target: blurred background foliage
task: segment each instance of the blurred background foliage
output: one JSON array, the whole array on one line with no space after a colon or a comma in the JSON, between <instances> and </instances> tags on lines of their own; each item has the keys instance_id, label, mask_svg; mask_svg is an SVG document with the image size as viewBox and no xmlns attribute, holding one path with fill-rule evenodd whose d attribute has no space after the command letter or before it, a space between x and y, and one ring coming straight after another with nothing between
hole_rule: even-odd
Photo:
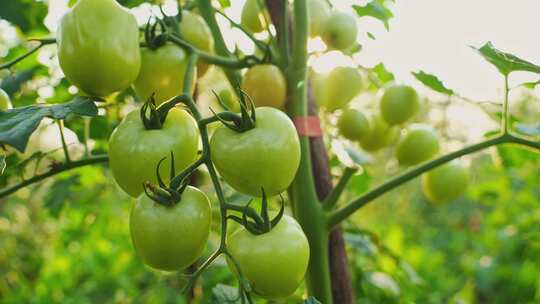
<instances>
[{"instance_id":1,"label":"blurred background foliage","mask_svg":"<svg viewBox=\"0 0 540 304\"><path fill-rule=\"evenodd\" d=\"M386 195L356 214L344 227L356 295L360 303L540 303L540 157L533 152L511 146L503 146L464 158L471 168L472 179L465 196L446 205L432 205L422 196L418 178ZM181 275L156 272L144 266L135 254L129 238L128 217L132 202L114 183L107 166L97 165L62 174L0 200L0 303L186 303L178 293L184 281ZM67 101L78 91L63 78L57 63L54 46L47 46L13 68L10 72L0 70L1 86L10 95L15 107L36 103L55 103ZM26 39L30 37L50 37L49 29L45 26L48 13L47 2L27 0L2 1L0 12L0 63L9 61L28 50ZM339 177L343 159L348 157L360 162L369 162L353 177L345 197L352 198L401 170L391 158L391 149L368 157L350 143L337 138L334 128L335 117L329 116L324 118L333 174ZM476 139L468 133L468 126L451 121L453 107L458 106L487 118L482 135L492 131L500 114L500 107L459 101L449 103L446 96L426 95L426 106L418 120L428 121L439 130L447 151ZM79 141L71 144L76 147L84 146L93 154L106 151L108 135L127 111L135 107L136 97L129 90L111 97L100 106L102 116L89 120L78 118L67 121L67 126L75 132ZM194 291L196 303L221 303L223 298L234 294L234 280L224 260L218 260L202 277ZM0 177L2 187L46 169L60 160L53 151L43 154L28 152L24 155L8 150L6 173ZM370 109L375 105L377 86L393 80L392 74L381 64L363 72L372 80L354 104ZM538 122L540 113L538 97L527 93L514 95L512 105L515 120ZM224 88L224 77L217 68L200 81L200 103L214 102L209 91ZM202 171L196 181L208 194L213 193ZM217 224L206 253L217 245ZM130 7L139 6L144 0L119 1ZM299 302L303 294L301 287L291 302ZM242 198L228 190L232 200Z\"/></svg>"}]
</instances>

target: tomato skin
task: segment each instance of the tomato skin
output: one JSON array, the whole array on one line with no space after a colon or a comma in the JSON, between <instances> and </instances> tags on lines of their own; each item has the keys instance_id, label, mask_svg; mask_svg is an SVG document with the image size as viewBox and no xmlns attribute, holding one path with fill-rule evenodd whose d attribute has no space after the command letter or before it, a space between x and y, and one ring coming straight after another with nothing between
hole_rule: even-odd
<instances>
[{"instance_id":1,"label":"tomato skin","mask_svg":"<svg viewBox=\"0 0 540 304\"><path fill-rule=\"evenodd\" d=\"M381 99L380 108L382 115L386 122L392 125L402 124L414 116L419 111L420 105L418 94L416 92L412 87L403 85L393 85L386 89Z\"/></svg>"},{"instance_id":2,"label":"tomato skin","mask_svg":"<svg viewBox=\"0 0 540 304\"><path fill-rule=\"evenodd\" d=\"M144 263L156 269L168 271L177 271L188 267L200 257L207 243L210 231L211 217L211 210L210 203L205 194L196 188L188 186L181 196L181 201L172 206L166 206L156 203L144 194L139 197L133 207L130 214L130 233L134 247Z\"/></svg>"},{"instance_id":3,"label":"tomato skin","mask_svg":"<svg viewBox=\"0 0 540 304\"><path fill-rule=\"evenodd\" d=\"M396 157L401 165L410 166L418 164L432 158L439 150L439 140L437 135L433 129L430 126L421 124L417 124L412 126L398 144L396 148Z\"/></svg>"},{"instance_id":4,"label":"tomato skin","mask_svg":"<svg viewBox=\"0 0 540 304\"><path fill-rule=\"evenodd\" d=\"M326 75L321 75L314 81L315 88L316 100L320 107L324 108L330 112L344 108L353 98L359 94L362 89L362 78L358 70L358 69L350 67L337 67Z\"/></svg>"},{"instance_id":5,"label":"tomato skin","mask_svg":"<svg viewBox=\"0 0 540 304\"><path fill-rule=\"evenodd\" d=\"M105 96L117 91L125 89L135 80L139 72L141 62L139 46L139 31L135 17L126 9L113 0L79 0L70 11L63 16L60 22L57 33L58 56L60 65L67 79L81 90L89 94L97 96Z\"/></svg>"},{"instance_id":6,"label":"tomato skin","mask_svg":"<svg viewBox=\"0 0 540 304\"><path fill-rule=\"evenodd\" d=\"M256 128L240 133L233 131L222 125L213 134L210 141L211 157L219 173L230 186L239 192L256 197L261 197L261 186L265 189L267 195L271 196L282 192L290 185L294 178L300 162L300 146L298 136L294 125L288 116L280 110L268 107L256 108Z\"/></svg>"},{"instance_id":7,"label":"tomato skin","mask_svg":"<svg viewBox=\"0 0 540 304\"><path fill-rule=\"evenodd\" d=\"M4 90L0 88L0 111L6 111L12 108L12 106L11 101L9 96Z\"/></svg>"},{"instance_id":8,"label":"tomato skin","mask_svg":"<svg viewBox=\"0 0 540 304\"><path fill-rule=\"evenodd\" d=\"M178 95L182 95L185 72L187 67L188 59L186 52L181 48L175 45L169 43L154 50L147 48L141 49L142 63L139 75L133 84L133 88L142 101L145 101L154 93L156 104L160 104ZM192 81L193 85L191 89L192 92L196 81ZM196 79L196 71L193 76L194 80Z\"/></svg>"},{"instance_id":9,"label":"tomato skin","mask_svg":"<svg viewBox=\"0 0 540 304\"><path fill-rule=\"evenodd\" d=\"M241 16L241 23L242 27L249 31L253 33L258 33L263 31L267 29L268 25L267 21L269 21L270 17L265 9L263 13L263 8L259 4L258 0L247 0L244 5L242 9Z\"/></svg>"},{"instance_id":10,"label":"tomato skin","mask_svg":"<svg viewBox=\"0 0 540 304\"><path fill-rule=\"evenodd\" d=\"M109 140L109 163L114 177L119 186L132 197L138 197L143 191L142 184L147 181L157 185L156 166L160 159L166 157L160 169L161 176L166 183L169 179L170 165L170 151L174 154L176 173L182 170L196 160L199 143L199 135L196 121L184 110L179 108L172 108L169 113L161 130L146 130L140 119L139 110L131 111L113 132Z\"/></svg>"},{"instance_id":11,"label":"tomato skin","mask_svg":"<svg viewBox=\"0 0 540 304\"><path fill-rule=\"evenodd\" d=\"M310 37L315 37L321 35L323 31L326 22L331 14L331 9L328 3L324 0L308 0L309 10L309 21Z\"/></svg>"},{"instance_id":12,"label":"tomato skin","mask_svg":"<svg viewBox=\"0 0 540 304\"><path fill-rule=\"evenodd\" d=\"M309 262L309 243L299 224L291 216L283 215L282 219L270 232L259 235L253 235L243 227L236 231L227 238L227 243L230 253L238 262L241 270L255 292L264 298L273 299L285 298L293 294L303 279ZM230 268L234 269L232 262L228 261Z\"/></svg>"},{"instance_id":13,"label":"tomato skin","mask_svg":"<svg viewBox=\"0 0 540 304\"><path fill-rule=\"evenodd\" d=\"M390 126L384 121L380 115L373 115L369 117L369 122L370 130L368 134L363 137L360 141L360 146L365 150L370 152L374 152L383 148L387 146L396 141L399 135L399 130L395 127Z\"/></svg>"},{"instance_id":14,"label":"tomato skin","mask_svg":"<svg viewBox=\"0 0 540 304\"><path fill-rule=\"evenodd\" d=\"M461 195L466 189L469 179L469 173L467 168L461 164L456 162L452 162L443 165L423 174L421 180L422 188L423 192L427 199L433 203L444 203L455 199Z\"/></svg>"},{"instance_id":15,"label":"tomato skin","mask_svg":"<svg viewBox=\"0 0 540 304\"><path fill-rule=\"evenodd\" d=\"M357 39L358 31L356 20L354 17L346 13L335 11L328 18L325 23L324 29L321 37L329 49L343 50L353 46Z\"/></svg>"},{"instance_id":16,"label":"tomato skin","mask_svg":"<svg viewBox=\"0 0 540 304\"><path fill-rule=\"evenodd\" d=\"M271 64L262 64L251 67L244 76L241 87L251 98L257 107L267 106L282 109L284 106L286 100L287 88L285 77L279 68Z\"/></svg>"},{"instance_id":17,"label":"tomato skin","mask_svg":"<svg viewBox=\"0 0 540 304\"><path fill-rule=\"evenodd\" d=\"M356 141L360 140L369 134L370 130L369 122L363 113L354 109L347 109L343 111L338 120L337 125L339 131L342 136L350 140L354 140Z\"/></svg>"},{"instance_id":18,"label":"tomato skin","mask_svg":"<svg viewBox=\"0 0 540 304\"><path fill-rule=\"evenodd\" d=\"M186 10L182 11L182 19L180 23L180 36L188 42L192 44L197 48L208 53L213 53L214 49L214 40L211 32L208 26L202 17L196 14ZM200 59L197 63L197 72L199 78L205 75L209 67L209 65Z\"/></svg>"}]
</instances>

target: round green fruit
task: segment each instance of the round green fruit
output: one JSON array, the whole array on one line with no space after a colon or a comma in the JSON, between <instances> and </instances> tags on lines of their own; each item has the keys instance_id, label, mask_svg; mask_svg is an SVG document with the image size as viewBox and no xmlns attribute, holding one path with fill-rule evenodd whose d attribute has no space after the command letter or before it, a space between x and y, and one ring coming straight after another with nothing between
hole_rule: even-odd
<instances>
[{"instance_id":1,"label":"round green fruit","mask_svg":"<svg viewBox=\"0 0 540 304\"><path fill-rule=\"evenodd\" d=\"M268 232L260 235L254 235L243 227L231 234L226 241L231 255L236 259L243 274L247 279L255 292L266 299L278 299L287 297L293 294L303 280L308 265L310 249L308 241L299 224L291 217L284 214L279 223ZM234 269L233 264L228 260L230 267Z\"/></svg>"},{"instance_id":2,"label":"round green fruit","mask_svg":"<svg viewBox=\"0 0 540 304\"><path fill-rule=\"evenodd\" d=\"M358 31L356 20L354 17L346 13L335 11L327 18L321 37L329 49L343 50L353 46L357 39Z\"/></svg>"},{"instance_id":3,"label":"round green fruit","mask_svg":"<svg viewBox=\"0 0 540 304\"><path fill-rule=\"evenodd\" d=\"M188 267L200 257L207 243L210 231L211 217L211 210L210 203L205 194L196 188L188 186L182 194L179 202L171 206L162 205L155 202L144 194L139 197L131 210L130 219L130 230L132 241L137 253L146 264L156 269L168 271L177 271Z\"/></svg>"},{"instance_id":4,"label":"round green fruit","mask_svg":"<svg viewBox=\"0 0 540 304\"><path fill-rule=\"evenodd\" d=\"M243 28L253 33L258 33L263 31L268 28L268 21L270 21L270 17L266 11L260 4L258 0L247 0L244 5L241 14L241 24Z\"/></svg>"},{"instance_id":5,"label":"round green fruit","mask_svg":"<svg viewBox=\"0 0 540 304\"><path fill-rule=\"evenodd\" d=\"M119 186L132 197L138 197L143 191L143 183L148 182L157 185L156 168L158 163L161 159L166 158L160 169L160 174L164 181L168 183L170 168L170 152L174 153L175 169L179 172L189 166L196 159L199 145L199 134L196 121L184 110L179 108L173 108L169 112L161 129L146 130L140 118L140 111L136 110L129 113L113 132L109 141L109 163L114 177Z\"/></svg>"},{"instance_id":6,"label":"round green fruit","mask_svg":"<svg viewBox=\"0 0 540 304\"><path fill-rule=\"evenodd\" d=\"M350 140L358 141L360 140L369 134L370 130L369 122L363 113L354 109L348 109L343 111L338 120L337 125L339 131L342 136Z\"/></svg>"},{"instance_id":7,"label":"round green fruit","mask_svg":"<svg viewBox=\"0 0 540 304\"><path fill-rule=\"evenodd\" d=\"M198 49L212 54L214 50L214 40L211 32L208 26L202 17L194 13L184 10L186 11L182 11L182 19L179 25L180 27L180 36L188 42L194 45ZM200 59L197 64L197 71L198 77L204 76L209 67L209 65Z\"/></svg>"},{"instance_id":8,"label":"round green fruit","mask_svg":"<svg viewBox=\"0 0 540 304\"><path fill-rule=\"evenodd\" d=\"M423 174L421 179L422 189L424 194L428 200L434 203L444 203L455 199L461 195L466 189L469 179L469 173L466 167L456 162L451 162L436 168L428 172Z\"/></svg>"},{"instance_id":9,"label":"round green fruit","mask_svg":"<svg viewBox=\"0 0 540 304\"><path fill-rule=\"evenodd\" d=\"M372 152L376 151L388 146L394 142L395 142L399 135L399 129L395 127L390 126L384 121L380 115L370 115L369 120L370 131L360 140L360 145L363 149L367 151Z\"/></svg>"},{"instance_id":10,"label":"round green fruit","mask_svg":"<svg viewBox=\"0 0 540 304\"><path fill-rule=\"evenodd\" d=\"M300 163L300 146L298 136L294 125L288 116L280 110L268 107L261 107L256 109L256 125L253 129L240 133L232 130L222 125L213 133L210 143L211 154L212 160L223 179L233 188L242 193L256 197L262 196L261 188L263 188L268 196L275 195L284 191L292 183Z\"/></svg>"},{"instance_id":11,"label":"round green fruit","mask_svg":"<svg viewBox=\"0 0 540 304\"><path fill-rule=\"evenodd\" d=\"M439 140L437 135L433 129L430 126L419 124L412 126L398 144L396 148L396 157L401 165L408 166L416 165L429 159L436 155L439 150Z\"/></svg>"},{"instance_id":12,"label":"round green fruit","mask_svg":"<svg viewBox=\"0 0 540 304\"><path fill-rule=\"evenodd\" d=\"M281 109L285 105L287 89L285 77L279 68L271 64L262 64L251 67L246 73L242 81L242 88L251 98L256 107L268 106Z\"/></svg>"},{"instance_id":13,"label":"round green fruit","mask_svg":"<svg viewBox=\"0 0 540 304\"><path fill-rule=\"evenodd\" d=\"M188 58L186 52L181 48L173 44L168 43L156 49L144 48L141 50L142 58L142 63L139 75L133 84L134 90L142 101L146 101L154 94L156 104L160 104L178 95L181 95L183 91L184 78L188 62ZM196 77L196 73L193 74L193 86L190 90L193 91Z\"/></svg>"},{"instance_id":14,"label":"round green fruit","mask_svg":"<svg viewBox=\"0 0 540 304\"><path fill-rule=\"evenodd\" d=\"M356 96L362 91L362 78L358 69L350 67L337 67L325 76L321 75L314 81L316 100L320 107L324 108L330 112L343 108Z\"/></svg>"},{"instance_id":15,"label":"round green fruit","mask_svg":"<svg viewBox=\"0 0 540 304\"><path fill-rule=\"evenodd\" d=\"M0 111L6 111L12 108L12 106L11 101L9 96L4 90L0 88Z\"/></svg>"},{"instance_id":16,"label":"round green fruit","mask_svg":"<svg viewBox=\"0 0 540 304\"><path fill-rule=\"evenodd\" d=\"M139 30L135 17L126 9L113 0L79 0L70 11L63 16L60 22L57 33L58 59L63 72L68 80L80 89L88 94L99 96L105 96L117 91L125 89L131 85L138 75L141 63L139 44Z\"/></svg>"},{"instance_id":17,"label":"round green fruit","mask_svg":"<svg viewBox=\"0 0 540 304\"><path fill-rule=\"evenodd\" d=\"M309 10L309 22L310 36L315 37L321 35L324 29L325 24L331 14L331 8L326 0L308 0Z\"/></svg>"},{"instance_id":18,"label":"round green fruit","mask_svg":"<svg viewBox=\"0 0 540 304\"><path fill-rule=\"evenodd\" d=\"M419 97L415 90L412 87L403 85L394 85L386 88L380 103L380 110L385 121L391 125L401 124L412 118L418 111L420 107Z\"/></svg>"}]
</instances>

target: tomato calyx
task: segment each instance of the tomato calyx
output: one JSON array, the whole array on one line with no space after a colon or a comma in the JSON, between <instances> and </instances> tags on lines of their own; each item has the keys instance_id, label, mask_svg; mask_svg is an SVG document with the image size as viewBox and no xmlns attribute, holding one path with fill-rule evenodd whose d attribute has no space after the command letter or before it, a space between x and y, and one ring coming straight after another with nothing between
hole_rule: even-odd
<instances>
[{"instance_id":1,"label":"tomato calyx","mask_svg":"<svg viewBox=\"0 0 540 304\"><path fill-rule=\"evenodd\" d=\"M284 212L284 202L282 197L280 195L281 201L281 205L280 209L278 213L274 218L270 219L268 209L268 205L267 198L265 193L264 188L261 188L262 192L262 197L261 210L259 215L251 209L250 206L252 200L249 201L243 209L241 218L237 216L233 215L228 215L227 218L232 220L240 224L246 228L249 232L255 235L259 235L270 232L280 221L282 219ZM251 220L247 217L250 217L254 220Z\"/></svg>"},{"instance_id":2,"label":"tomato calyx","mask_svg":"<svg viewBox=\"0 0 540 304\"><path fill-rule=\"evenodd\" d=\"M142 105L140 111L140 117L143 124L146 130L154 130L161 129L163 125L165 118L157 109L157 107L155 103L154 94Z\"/></svg>"},{"instance_id":3,"label":"tomato calyx","mask_svg":"<svg viewBox=\"0 0 540 304\"><path fill-rule=\"evenodd\" d=\"M256 127L256 115L255 106L250 96L238 87L239 102L240 108L240 115L236 114L230 115L221 115L224 113L216 113L211 107L210 109L214 115L216 119L220 121L223 125L230 129L239 133L245 132L252 129ZM213 92L216 98L222 107L228 111L229 111L229 108L219 95L215 92ZM230 112L224 112L227 113L232 113Z\"/></svg>"},{"instance_id":4,"label":"tomato calyx","mask_svg":"<svg viewBox=\"0 0 540 304\"><path fill-rule=\"evenodd\" d=\"M146 195L155 202L168 207L173 206L181 201L182 194L188 185L188 174L181 180L179 185L175 187L172 182L167 186L161 177L160 172L160 168L162 164L166 157L163 157L158 163L156 167L156 177L157 175L158 186L153 186L150 182L146 182L143 184L143 188ZM172 151L171 152L170 180L173 181L176 173L175 174L174 155Z\"/></svg>"},{"instance_id":5,"label":"tomato calyx","mask_svg":"<svg viewBox=\"0 0 540 304\"><path fill-rule=\"evenodd\" d=\"M146 46L152 49L156 49L164 45L168 41L169 28L166 21L164 19L156 18L156 21L152 23L152 17L147 23L145 27L144 35ZM159 29L157 28L159 24Z\"/></svg>"}]
</instances>

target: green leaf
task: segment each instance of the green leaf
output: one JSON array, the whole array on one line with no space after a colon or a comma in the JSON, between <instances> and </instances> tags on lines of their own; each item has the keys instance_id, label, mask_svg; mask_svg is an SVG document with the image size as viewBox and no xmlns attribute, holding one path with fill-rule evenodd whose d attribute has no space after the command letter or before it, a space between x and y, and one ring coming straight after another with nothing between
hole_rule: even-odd
<instances>
[{"instance_id":1,"label":"green leaf","mask_svg":"<svg viewBox=\"0 0 540 304\"><path fill-rule=\"evenodd\" d=\"M540 85L540 80L533 82L527 82L520 85L521 86L525 87L529 89L533 89L538 85Z\"/></svg>"},{"instance_id":2,"label":"green leaf","mask_svg":"<svg viewBox=\"0 0 540 304\"><path fill-rule=\"evenodd\" d=\"M376 40L376 38L371 32L367 32L367 35L370 39L375 40Z\"/></svg>"},{"instance_id":3,"label":"green leaf","mask_svg":"<svg viewBox=\"0 0 540 304\"><path fill-rule=\"evenodd\" d=\"M235 287L227 285L222 284L218 284L212 289L212 293L211 302L213 304L225 303L229 303L233 304L236 303L240 303L240 298L238 295L238 289Z\"/></svg>"},{"instance_id":4,"label":"green leaf","mask_svg":"<svg viewBox=\"0 0 540 304\"><path fill-rule=\"evenodd\" d=\"M229 0L218 0L218 3L219 1L221 7L223 8L227 8L231 6L231 4Z\"/></svg>"},{"instance_id":5,"label":"green leaf","mask_svg":"<svg viewBox=\"0 0 540 304\"><path fill-rule=\"evenodd\" d=\"M370 155L352 147L348 145L345 145L344 148L347 154L354 163L358 165L362 165L370 163L372 160Z\"/></svg>"},{"instance_id":6,"label":"green leaf","mask_svg":"<svg viewBox=\"0 0 540 304\"><path fill-rule=\"evenodd\" d=\"M1 0L0 19L4 19L19 27L25 33L32 31L47 31L43 23L43 21L47 14L48 10L46 2L41 1L27 0L11 1Z\"/></svg>"},{"instance_id":7,"label":"green leaf","mask_svg":"<svg viewBox=\"0 0 540 304\"><path fill-rule=\"evenodd\" d=\"M519 123L516 126L516 130L521 133L527 135L532 136L536 136L540 135L540 123L534 125Z\"/></svg>"},{"instance_id":8,"label":"green leaf","mask_svg":"<svg viewBox=\"0 0 540 304\"><path fill-rule=\"evenodd\" d=\"M56 180L52 186L48 189L47 193L44 198L44 207L48 209L50 213L53 217L58 217L65 203L70 199L72 192L70 188L79 184L79 175L75 175L67 178L61 179Z\"/></svg>"},{"instance_id":9,"label":"green leaf","mask_svg":"<svg viewBox=\"0 0 540 304\"><path fill-rule=\"evenodd\" d=\"M320 304L322 303L315 298L316 297L310 296L309 298L305 299L303 303L306 304Z\"/></svg>"},{"instance_id":10,"label":"green leaf","mask_svg":"<svg viewBox=\"0 0 540 304\"><path fill-rule=\"evenodd\" d=\"M411 72L415 78L421 82L426 86L433 90L444 94L451 95L455 94L453 90L449 89L439 80L437 76L430 74L426 73L423 71L420 71L416 72Z\"/></svg>"},{"instance_id":11,"label":"green leaf","mask_svg":"<svg viewBox=\"0 0 540 304\"><path fill-rule=\"evenodd\" d=\"M367 16L375 18L381 21L384 25L387 30L389 29L389 24L388 22L393 16L392 12L384 5L384 1L378 0L374 0L363 6L357 5L353 5L353 7L356 12L358 16L362 17Z\"/></svg>"},{"instance_id":12,"label":"green leaf","mask_svg":"<svg viewBox=\"0 0 540 304\"><path fill-rule=\"evenodd\" d=\"M394 74L388 71L383 63L379 63L371 69L371 73L372 71L378 79L381 83L381 84L385 84L391 82L395 80Z\"/></svg>"},{"instance_id":13,"label":"green leaf","mask_svg":"<svg viewBox=\"0 0 540 304\"><path fill-rule=\"evenodd\" d=\"M56 119L65 119L68 115L73 114L83 116L96 116L98 112L96 105L93 103L96 98L88 97L82 97L78 96L71 101L63 104L47 105L39 104L16 108L4 112L0 112L0 143L6 144L11 146L24 153L29 137L39 125L39 124L44 117L48 117Z\"/></svg>"},{"instance_id":14,"label":"green leaf","mask_svg":"<svg viewBox=\"0 0 540 304\"><path fill-rule=\"evenodd\" d=\"M503 75L509 75L509 73L516 71L526 71L540 74L540 66L534 64L520 58L512 54L506 53L499 50L494 47L491 42L486 42L480 49L470 46L489 62L493 64Z\"/></svg>"},{"instance_id":15,"label":"green leaf","mask_svg":"<svg viewBox=\"0 0 540 304\"><path fill-rule=\"evenodd\" d=\"M0 156L0 175L2 175L4 173L6 166L5 156Z\"/></svg>"}]
</instances>

